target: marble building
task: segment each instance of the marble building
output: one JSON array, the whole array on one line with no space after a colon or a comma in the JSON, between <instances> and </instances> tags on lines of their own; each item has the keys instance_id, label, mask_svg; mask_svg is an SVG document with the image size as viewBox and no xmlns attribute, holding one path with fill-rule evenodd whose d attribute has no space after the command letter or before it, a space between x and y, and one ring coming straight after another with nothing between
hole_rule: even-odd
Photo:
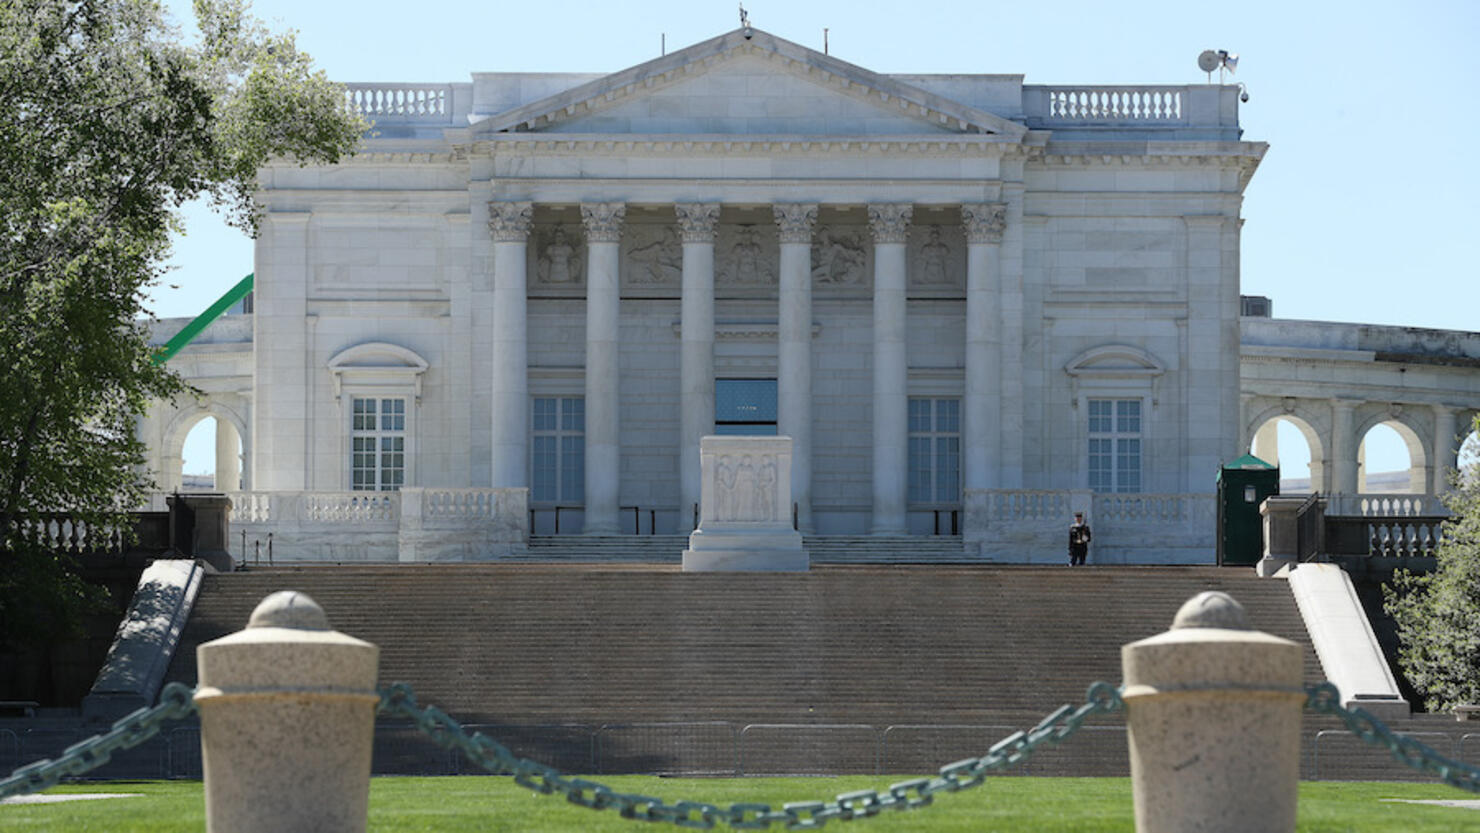
<instances>
[{"instance_id":1,"label":"marble building","mask_svg":"<svg viewBox=\"0 0 1480 833\"><path fill-rule=\"evenodd\" d=\"M1310 386L1280 346L1310 335L1270 326L1256 350L1241 336L1239 254L1241 197L1268 146L1241 137L1236 88L1209 85L1029 86L1020 75L883 75L754 29L741 29L611 74L475 73L469 83L348 85L353 101L376 123L359 156L333 167L270 166L262 171L253 314L220 319L174 361L203 396L161 405L141 424L164 488L177 485L183 435L204 415L218 418L220 488L234 494L233 530L274 534L283 557L337 560L478 559L519 552L534 534L688 534L700 503L699 438L712 434L779 434L791 437L794 526L806 535L889 537L958 532L968 558L1060 561L1060 533L1076 508L1091 512L1105 560L1167 562L1211 560L1214 474L1276 416L1301 417L1313 437L1345 424L1329 474L1357 491L1345 460L1356 453L1349 422L1367 400L1334 388L1309 405ZM1451 364L1407 412L1431 482L1453 450L1436 439L1480 405L1474 370ZM1337 362L1339 347L1304 346L1307 362ZM1480 353L1476 339L1463 333L1456 351ZM1330 399L1352 404L1330 419Z\"/></svg>"}]
</instances>

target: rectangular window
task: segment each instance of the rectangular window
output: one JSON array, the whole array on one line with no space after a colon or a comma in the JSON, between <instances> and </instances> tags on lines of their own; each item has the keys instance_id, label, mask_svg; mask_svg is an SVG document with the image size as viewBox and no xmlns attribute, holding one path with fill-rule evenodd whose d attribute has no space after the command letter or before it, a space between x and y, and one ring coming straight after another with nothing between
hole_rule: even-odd
<instances>
[{"instance_id":1,"label":"rectangular window","mask_svg":"<svg viewBox=\"0 0 1480 833\"><path fill-rule=\"evenodd\" d=\"M717 379L715 383L715 435L777 435L778 392L776 379Z\"/></svg>"},{"instance_id":2,"label":"rectangular window","mask_svg":"<svg viewBox=\"0 0 1480 833\"><path fill-rule=\"evenodd\" d=\"M531 501L550 504L582 505L584 500L584 399L580 397L537 397L533 402Z\"/></svg>"},{"instance_id":3,"label":"rectangular window","mask_svg":"<svg viewBox=\"0 0 1480 833\"><path fill-rule=\"evenodd\" d=\"M401 398L356 398L352 399L351 449L351 486L353 490L386 491L398 490L405 484L406 400Z\"/></svg>"},{"instance_id":4,"label":"rectangular window","mask_svg":"<svg viewBox=\"0 0 1480 833\"><path fill-rule=\"evenodd\" d=\"M1094 491L1130 493L1142 491L1141 475L1142 467L1141 444L1142 402L1138 399L1089 399L1088 404L1088 458L1089 488Z\"/></svg>"},{"instance_id":5,"label":"rectangular window","mask_svg":"<svg viewBox=\"0 0 1480 833\"><path fill-rule=\"evenodd\" d=\"M910 504L923 505L960 503L960 405L958 399L910 398L909 403L908 474L908 496Z\"/></svg>"}]
</instances>

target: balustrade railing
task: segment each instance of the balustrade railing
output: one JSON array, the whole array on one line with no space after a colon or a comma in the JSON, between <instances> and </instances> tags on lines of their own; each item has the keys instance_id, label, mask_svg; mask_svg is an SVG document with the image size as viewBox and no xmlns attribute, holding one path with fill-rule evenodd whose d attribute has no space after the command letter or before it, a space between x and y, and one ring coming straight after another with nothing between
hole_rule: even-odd
<instances>
[{"instance_id":1,"label":"balustrade railing","mask_svg":"<svg viewBox=\"0 0 1480 833\"><path fill-rule=\"evenodd\" d=\"M988 520L999 521L1046 520L1063 520L1071 516L1070 495L1063 491L991 490L985 492Z\"/></svg>"},{"instance_id":2,"label":"balustrade railing","mask_svg":"<svg viewBox=\"0 0 1480 833\"><path fill-rule=\"evenodd\" d=\"M1415 494L1359 494L1338 493L1327 496L1326 515L1378 517L1397 517L1430 516L1444 514L1446 510L1439 498L1433 495Z\"/></svg>"},{"instance_id":3,"label":"balustrade railing","mask_svg":"<svg viewBox=\"0 0 1480 833\"><path fill-rule=\"evenodd\" d=\"M374 83L353 83L346 85L346 94L351 104L358 112L371 119L391 119L399 121L450 121L452 114L452 84Z\"/></svg>"},{"instance_id":4,"label":"balustrade railing","mask_svg":"<svg viewBox=\"0 0 1480 833\"><path fill-rule=\"evenodd\" d=\"M1420 516L1383 518L1363 517L1333 517L1328 515L1325 520L1326 549L1332 555L1353 555L1383 558L1406 557L1432 557L1442 538L1441 526L1448 518L1444 516Z\"/></svg>"},{"instance_id":5,"label":"balustrade railing","mask_svg":"<svg viewBox=\"0 0 1480 833\"><path fill-rule=\"evenodd\" d=\"M1098 86L1094 87L1045 87L1047 99L1046 121L1083 122L1179 123L1185 121L1184 89L1180 88L1122 87Z\"/></svg>"},{"instance_id":6,"label":"balustrade railing","mask_svg":"<svg viewBox=\"0 0 1480 833\"><path fill-rule=\"evenodd\" d=\"M311 521L330 522L395 521L399 514L400 496L394 492L321 492L305 493L303 497L304 518Z\"/></svg>"},{"instance_id":7,"label":"balustrade railing","mask_svg":"<svg viewBox=\"0 0 1480 833\"><path fill-rule=\"evenodd\" d=\"M424 492L423 503L425 517L432 519L469 519L498 517L501 491L485 489L428 489Z\"/></svg>"},{"instance_id":8,"label":"balustrade railing","mask_svg":"<svg viewBox=\"0 0 1480 833\"><path fill-rule=\"evenodd\" d=\"M271 520L271 504L270 493L262 492L236 492L226 494L231 502L230 516L232 521L236 523L263 523Z\"/></svg>"},{"instance_id":9,"label":"balustrade railing","mask_svg":"<svg viewBox=\"0 0 1480 833\"><path fill-rule=\"evenodd\" d=\"M122 553L125 538L123 530L110 530L91 527L82 520L63 513L47 513L20 521L20 525L25 536L41 546L55 552L71 554L96 553Z\"/></svg>"},{"instance_id":10,"label":"balustrade railing","mask_svg":"<svg viewBox=\"0 0 1480 833\"><path fill-rule=\"evenodd\" d=\"M1207 514L1216 507L1211 496L1173 493L1166 494L1144 493L1096 493L1093 498L1092 518L1099 523L1119 521L1165 523L1191 520L1202 508Z\"/></svg>"}]
</instances>

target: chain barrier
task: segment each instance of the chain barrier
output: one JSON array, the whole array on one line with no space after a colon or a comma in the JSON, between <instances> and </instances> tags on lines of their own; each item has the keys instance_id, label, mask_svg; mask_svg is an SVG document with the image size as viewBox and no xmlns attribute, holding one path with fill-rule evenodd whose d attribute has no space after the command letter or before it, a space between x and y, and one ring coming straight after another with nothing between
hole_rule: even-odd
<instances>
[{"instance_id":1,"label":"chain barrier","mask_svg":"<svg viewBox=\"0 0 1480 833\"><path fill-rule=\"evenodd\" d=\"M513 774L515 783L542 794L562 793L570 803L597 810L616 808L623 818L670 823L683 828L711 829L722 822L736 829L766 829L781 823L789 830L817 829L833 818L842 821L870 817L888 810L911 810L930 805L936 793L952 793L980 785L991 771L1009 768L1027 759L1039 747L1056 744L1072 736L1089 716L1121 710L1120 689L1102 681L1090 685L1084 703L1077 707L1066 705L1045 717L1031 731L1014 733L998 742L982 757L963 760L941 767L938 777L913 779L893 784L884 791L866 790L840 794L830 801L793 802L776 809L767 804L742 802L727 807L687 800L669 804L656 797L622 793L598 782L568 776L553 768L514 755L509 749L481 733L468 734L459 723L435 706L419 707L410 686L400 682L382 690L381 712L406 717L442 747L459 750L492 774Z\"/></svg>"},{"instance_id":2,"label":"chain barrier","mask_svg":"<svg viewBox=\"0 0 1480 833\"><path fill-rule=\"evenodd\" d=\"M1332 683L1326 682L1306 688L1307 698L1306 707L1318 713L1334 716L1340 719L1355 736L1373 746L1386 747L1397 760L1417 770L1432 773L1447 784L1471 792L1480 793L1480 768L1445 757L1416 739L1402 736L1394 732L1373 715L1359 707L1348 709L1342 706L1338 689Z\"/></svg>"},{"instance_id":3,"label":"chain barrier","mask_svg":"<svg viewBox=\"0 0 1480 833\"><path fill-rule=\"evenodd\" d=\"M133 748L153 738L166 723L184 718L195 712L194 689L176 681L163 687L158 705L139 709L115 722L109 731L86 739L70 746L56 760L44 759L18 769L8 777L0 781L0 799L15 795L34 793L56 785L65 777L82 775L107 763L115 752Z\"/></svg>"}]
</instances>

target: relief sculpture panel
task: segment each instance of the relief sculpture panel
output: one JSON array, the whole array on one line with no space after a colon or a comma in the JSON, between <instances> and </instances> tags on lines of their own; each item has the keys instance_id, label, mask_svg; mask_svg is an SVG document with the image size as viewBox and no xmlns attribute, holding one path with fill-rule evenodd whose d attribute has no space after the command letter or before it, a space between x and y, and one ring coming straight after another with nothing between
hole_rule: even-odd
<instances>
[{"instance_id":1,"label":"relief sculpture panel","mask_svg":"<svg viewBox=\"0 0 1480 833\"><path fill-rule=\"evenodd\" d=\"M675 287L681 285L682 267L682 247L677 229L671 224L632 223L627 225L623 238L625 277L625 284L634 288Z\"/></svg>"},{"instance_id":2,"label":"relief sculpture panel","mask_svg":"<svg viewBox=\"0 0 1480 833\"><path fill-rule=\"evenodd\" d=\"M739 289L764 289L777 286L776 264L779 256L778 233L774 223L761 224L721 224L716 241L716 285Z\"/></svg>"},{"instance_id":3,"label":"relief sculpture panel","mask_svg":"<svg viewBox=\"0 0 1480 833\"><path fill-rule=\"evenodd\" d=\"M779 519L776 492L778 480L778 465L775 455L733 455L725 454L716 459L714 490L715 499L713 520L721 522L775 522Z\"/></svg>"},{"instance_id":4,"label":"relief sculpture panel","mask_svg":"<svg viewBox=\"0 0 1480 833\"><path fill-rule=\"evenodd\" d=\"M909 283L911 287L923 290L964 290L965 262L964 233L958 226L922 225L911 226L909 236Z\"/></svg>"},{"instance_id":5,"label":"relief sculpture panel","mask_svg":"<svg viewBox=\"0 0 1480 833\"><path fill-rule=\"evenodd\" d=\"M537 283L555 287L580 286L583 281L583 268L585 260L584 238L580 227L573 224L563 224L537 228L534 234L534 249L536 258L534 274Z\"/></svg>"},{"instance_id":6,"label":"relief sculpture panel","mask_svg":"<svg viewBox=\"0 0 1480 833\"><path fill-rule=\"evenodd\" d=\"M870 245L866 226L844 226L820 225L814 235L811 254L813 283L818 288L862 288L868 286Z\"/></svg>"}]
</instances>

